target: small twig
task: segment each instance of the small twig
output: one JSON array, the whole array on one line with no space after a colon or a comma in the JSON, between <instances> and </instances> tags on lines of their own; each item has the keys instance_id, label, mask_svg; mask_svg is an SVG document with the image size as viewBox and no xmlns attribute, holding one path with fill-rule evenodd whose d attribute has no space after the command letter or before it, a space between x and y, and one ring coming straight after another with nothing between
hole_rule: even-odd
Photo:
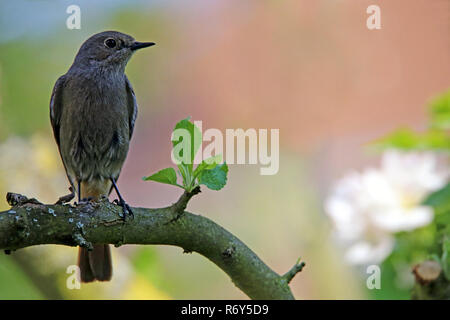
<instances>
[{"instance_id":1,"label":"small twig","mask_svg":"<svg viewBox=\"0 0 450 320\"><path fill-rule=\"evenodd\" d=\"M446 278L446 277L440 262L433 260L426 260L414 266L412 271L415 276L415 283L411 293L411 299L416 300L450 300L450 280Z\"/></svg>"},{"instance_id":2,"label":"small twig","mask_svg":"<svg viewBox=\"0 0 450 320\"><path fill-rule=\"evenodd\" d=\"M428 260L414 266L412 271L415 276L417 282L423 285L425 285L437 279L441 273L442 269L440 265L437 261L429 260Z\"/></svg>"},{"instance_id":3,"label":"small twig","mask_svg":"<svg viewBox=\"0 0 450 320\"><path fill-rule=\"evenodd\" d=\"M9 192L8 192L6 196L6 199L9 205L14 206L20 206L29 203L34 204L41 205L43 204L34 198L32 198L30 199L23 195L15 193Z\"/></svg>"},{"instance_id":4,"label":"small twig","mask_svg":"<svg viewBox=\"0 0 450 320\"><path fill-rule=\"evenodd\" d=\"M69 188L70 194L65 195L60 197L59 198L57 202L55 202L55 205L61 205L67 203L68 203L75 198L75 193L72 187L70 186Z\"/></svg>"},{"instance_id":5,"label":"small twig","mask_svg":"<svg viewBox=\"0 0 450 320\"><path fill-rule=\"evenodd\" d=\"M286 273L282 276L287 282L288 283L290 283L297 273L301 272L304 267L307 264L304 262L300 262L301 258L299 258L294 266Z\"/></svg>"},{"instance_id":6,"label":"small twig","mask_svg":"<svg viewBox=\"0 0 450 320\"><path fill-rule=\"evenodd\" d=\"M171 210L174 215L174 220L178 219L183 213L186 208L189 201L193 196L201 192L200 187L201 186L198 186L195 188L190 192L185 191L181 196L178 201L171 206Z\"/></svg>"}]
</instances>

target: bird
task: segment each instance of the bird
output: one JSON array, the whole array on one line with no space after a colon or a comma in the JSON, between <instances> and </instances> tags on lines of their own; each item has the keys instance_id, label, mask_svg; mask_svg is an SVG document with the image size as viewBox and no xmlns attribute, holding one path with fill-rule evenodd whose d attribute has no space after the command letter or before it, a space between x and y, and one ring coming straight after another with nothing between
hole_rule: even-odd
<instances>
[{"instance_id":1,"label":"bird","mask_svg":"<svg viewBox=\"0 0 450 320\"><path fill-rule=\"evenodd\" d=\"M127 155L136 120L138 108L133 88L125 73L125 67L132 56L137 50L155 45L155 42L138 42L132 36L116 31L104 31L91 36L82 44L69 70L56 81L50 98L50 119L54 136L70 186L71 193L59 198L58 204L70 202L77 194L79 203L90 201L100 201L108 198L114 188L118 198L117 203L123 207L123 220L134 215L120 193L116 183ZM79 247L78 258L79 273L81 282L110 281L112 276L112 264L109 244L93 244L92 251L84 247Z\"/></svg>"}]
</instances>

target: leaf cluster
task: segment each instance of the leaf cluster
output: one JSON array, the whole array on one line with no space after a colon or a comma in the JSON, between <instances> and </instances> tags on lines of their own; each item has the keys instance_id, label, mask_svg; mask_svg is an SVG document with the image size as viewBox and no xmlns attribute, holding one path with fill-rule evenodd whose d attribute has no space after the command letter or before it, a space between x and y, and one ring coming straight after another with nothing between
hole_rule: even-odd
<instances>
[{"instance_id":1,"label":"leaf cluster","mask_svg":"<svg viewBox=\"0 0 450 320\"><path fill-rule=\"evenodd\" d=\"M204 185L210 189L215 190L220 190L225 186L227 181L228 167L226 163L222 163L222 155L213 156L204 160L194 168L194 160L199 150L202 143L202 134L199 128L187 118L178 122L173 129L172 138L172 158L177 166L177 170L172 167L163 169L142 179L146 181L153 181L173 185L182 188L188 192L190 192L200 185ZM183 181L178 184L179 177Z\"/></svg>"}]
</instances>

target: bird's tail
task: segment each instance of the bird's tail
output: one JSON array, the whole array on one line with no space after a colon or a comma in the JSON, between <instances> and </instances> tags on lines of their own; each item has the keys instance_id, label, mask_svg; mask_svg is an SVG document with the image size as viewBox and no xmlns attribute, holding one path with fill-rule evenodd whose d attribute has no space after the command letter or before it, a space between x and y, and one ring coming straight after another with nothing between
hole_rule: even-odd
<instances>
[{"instance_id":1,"label":"bird's tail","mask_svg":"<svg viewBox=\"0 0 450 320\"><path fill-rule=\"evenodd\" d=\"M101 281L110 281L112 276L112 263L110 247L108 244L94 244L91 252L86 248L80 247L78 255L78 265L80 269L80 278L81 282L91 282L96 280ZM86 199L91 198L98 201L102 195L109 195L111 188L111 182L108 180L100 180L102 181L81 182L81 197Z\"/></svg>"},{"instance_id":2,"label":"bird's tail","mask_svg":"<svg viewBox=\"0 0 450 320\"><path fill-rule=\"evenodd\" d=\"M81 282L91 282L95 280L102 281L110 281L112 276L112 264L110 248L108 244L100 244L98 245L93 245L93 250L89 252L87 248L80 247L78 255L78 265L80 269L80 278Z\"/></svg>"}]
</instances>

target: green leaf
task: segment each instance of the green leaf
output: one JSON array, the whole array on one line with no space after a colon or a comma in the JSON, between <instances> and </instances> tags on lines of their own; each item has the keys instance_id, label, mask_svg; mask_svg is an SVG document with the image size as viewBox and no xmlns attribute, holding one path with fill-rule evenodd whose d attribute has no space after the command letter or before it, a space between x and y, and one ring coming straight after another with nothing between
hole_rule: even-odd
<instances>
[{"instance_id":1,"label":"green leaf","mask_svg":"<svg viewBox=\"0 0 450 320\"><path fill-rule=\"evenodd\" d=\"M178 172L181 177L182 177L183 181L187 180L186 179L186 175L185 173L187 169L185 165L181 164L179 165L178 166Z\"/></svg>"},{"instance_id":2,"label":"green leaf","mask_svg":"<svg viewBox=\"0 0 450 320\"><path fill-rule=\"evenodd\" d=\"M222 155L220 154L206 159L202 161L203 162L199 165L197 167L194 172L194 177L197 177L202 171L207 170L211 170L215 168L216 166L222 162Z\"/></svg>"},{"instance_id":3,"label":"green leaf","mask_svg":"<svg viewBox=\"0 0 450 320\"><path fill-rule=\"evenodd\" d=\"M192 172L193 162L196 154L201 145L202 141L202 134L199 128L190 121L190 117L180 121L175 125L172 136L172 140L174 151L177 150L174 154L175 159L182 163L188 165L191 174ZM183 154L186 150L187 155ZM178 144L183 143L182 146ZM178 153L178 148L180 150ZM187 141L184 139L188 139Z\"/></svg>"},{"instance_id":4,"label":"green leaf","mask_svg":"<svg viewBox=\"0 0 450 320\"><path fill-rule=\"evenodd\" d=\"M407 150L450 150L450 134L444 131L436 130L432 130L422 133L417 133L407 128L402 128L384 137L373 142L372 146L381 149L387 149L391 148Z\"/></svg>"},{"instance_id":5,"label":"green leaf","mask_svg":"<svg viewBox=\"0 0 450 320\"><path fill-rule=\"evenodd\" d=\"M446 279L450 281L450 238L448 237L444 237L443 242L443 252L441 260L441 265L443 269Z\"/></svg>"},{"instance_id":6,"label":"green leaf","mask_svg":"<svg viewBox=\"0 0 450 320\"><path fill-rule=\"evenodd\" d=\"M441 189L432 193L427 197L423 203L424 205L428 205L433 207L438 215L443 213L450 212L450 183L449 183Z\"/></svg>"},{"instance_id":7,"label":"green leaf","mask_svg":"<svg viewBox=\"0 0 450 320\"><path fill-rule=\"evenodd\" d=\"M213 169L215 166L216 165L221 163L222 161L222 154L217 154L219 155L213 156L202 161L202 163L204 163L208 166L213 166L211 167L207 167L207 169Z\"/></svg>"},{"instance_id":8,"label":"green leaf","mask_svg":"<svg viewBox=\"0 0 450 320\"><path fill-rule=\"evenodd\" d=\"M172 185L177 185L177 178L175 170L172 168L167 168L161 170L154 174L143 178L144 181L149 181L149 180Z\"/></svg>"},{"instance_id":9,"label":"green leaf","mask_svg":"<svg viewBox=\"0 0 450 320\"><path fill-rule=\"evenodd\" d=\"M431 103L430 114L431 112L431 127L439 129L446 130L450 129L450 90L445 93L434 99Z\"/></svg>"},{"instance_id":10,"label":"green leaf","mask_svg":"<svg viewBox=\"0 0 450 320\"><path fill-rule=\"evenodd\" d=\"M164 282L164 276L163 278L164 269L162 265L156 249L149 246L140 246L133 253L130 260L136 272L144 277L153 284L160 288L163 286Z\"/></svg>"},{"instance_id":11,"label":"green leaf","mask_svg":"<svg viewBox=\"0 0 450 320\"><path fill-rule=\"evenodd\" d=\"M200 184L206 185L210 189L214 190L218 190L222 189L225 185L227 181L228 165L225 163L220 165L216 165L213 169L203 170L199 175L198 179Z\"/></svg>"}]
</instances>

